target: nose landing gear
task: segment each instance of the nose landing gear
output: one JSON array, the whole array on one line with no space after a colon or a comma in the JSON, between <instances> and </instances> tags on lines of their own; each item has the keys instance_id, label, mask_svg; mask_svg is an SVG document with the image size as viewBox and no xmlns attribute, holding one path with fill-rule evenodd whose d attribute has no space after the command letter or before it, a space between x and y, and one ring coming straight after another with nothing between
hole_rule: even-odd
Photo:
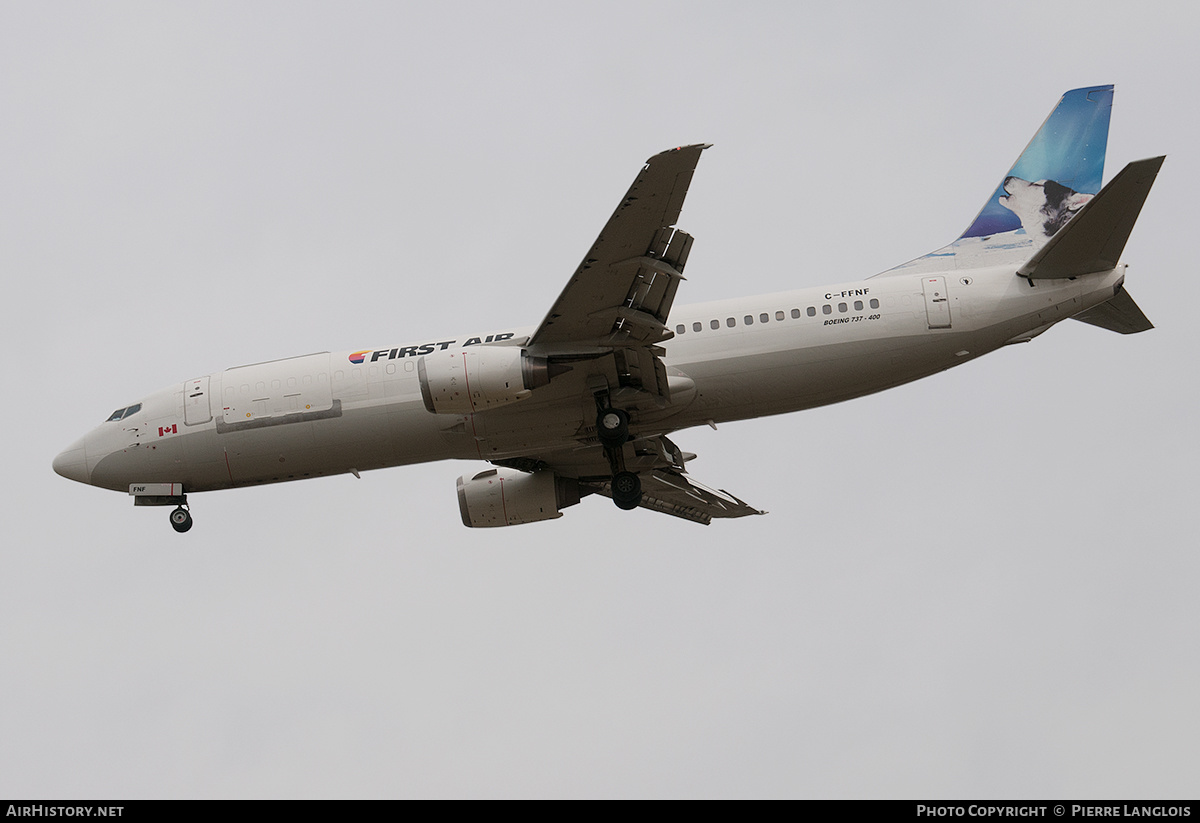
<instances>
[{"instance_id":1,"label":"nose landing gear","mask_svg":"<svg viewBox=\"0 0 1200 823\"><path fill-rule=\"evenodd\" d=\"M175 531L181 533L187 532L193 526L193 521L189 511L181 506L179 506L170 513L170 522Z\"/></svg>"},{"instance_id":2,"label":"nose landing gear","mask_svg":"<svg viewBox=\"0 0 1200 823\"><path fill-rule=\"evenodd\" d=\"M170 514L170 522L175 531L181 533L188 531L192 526L192 518L187 508L187 497L180 483L140 483L130 485L129 493L134 499L134 506L177 506Z\"/></svg>"}]
</instances>

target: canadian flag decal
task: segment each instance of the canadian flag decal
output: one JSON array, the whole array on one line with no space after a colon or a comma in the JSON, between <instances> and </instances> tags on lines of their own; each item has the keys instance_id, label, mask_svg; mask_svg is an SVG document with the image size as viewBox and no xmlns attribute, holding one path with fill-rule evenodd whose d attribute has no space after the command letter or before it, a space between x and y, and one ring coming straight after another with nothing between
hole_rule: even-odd
<instances>
[{"instance_id":1,"label":"canadian flag decal","mask_svg":"<svg viewBox=\"0 0 1200 823\"><path fill-rule=\"evenodd\" d=\"M177 434L177 424L173 424L169 427L158 427L158 436L161 437L168 434Z\"/></svg>"}]
</instances>

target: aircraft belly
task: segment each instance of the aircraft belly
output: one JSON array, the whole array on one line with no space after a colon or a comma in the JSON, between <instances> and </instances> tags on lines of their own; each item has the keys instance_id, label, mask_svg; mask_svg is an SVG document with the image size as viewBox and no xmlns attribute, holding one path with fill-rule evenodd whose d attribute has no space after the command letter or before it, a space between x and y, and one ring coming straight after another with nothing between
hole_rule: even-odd
<instances>
[{"instance_id":1,"label":"aircraft belly","mask_svg":"<svg viewBox=\"0 0 1200 823\"><path fill-rule=\"evenodd\" d=\"M154 482L182 483L186 491L206 491L323 476L447 458L455 456L438 435L439 416L428 413L419 402L384 403L345 409L338 418L298 422L252 429L218 431L215 423L185 430L151 447L139 446L115 451L102 458L91 471L93 484L124 492L131 483Z\"/></svg>"},{"instance_id":2,"label":"aircraft belly","mask_svg":"<svg viewBox=\"0 0 1200 823\"><path fill-rule=\"evenodd\" d=\"M670 423L683 427L711 421L720 422L798 411L843 401L906 383L944 370L1000 347L1012 335L1005 329L995 327L983 330L957 331L853 341L836 344L683 365L683 369L696 381L697 393L695 403Z\"/></svg>"}]
</instances>

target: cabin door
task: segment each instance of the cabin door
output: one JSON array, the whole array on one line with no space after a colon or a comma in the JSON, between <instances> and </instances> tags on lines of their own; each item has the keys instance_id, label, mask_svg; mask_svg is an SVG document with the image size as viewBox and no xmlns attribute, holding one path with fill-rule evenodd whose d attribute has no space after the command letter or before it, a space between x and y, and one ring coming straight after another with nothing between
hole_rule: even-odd
<instances>
[{"instance_id":1,"label":"cabin door","mask_svg":"<svg viewBox=\"0 0 1200 823\"><path fill-rule=\"evenodd\" d=\"M929 328L951 328L951 319L945 278L941 276L927 276L922 279L925 303Z\"/></svg>"},{"instance_id":2,"label":"cabin door","mask_svg":"<svg viewBox=\"0 0 1200 823\"><path fill-rule=\"evenodd\" d=\"M186 382L184 390L185 425L195 425L208 422L212 417L210 409L209 390L209 375Z\"/></svg>"}]
</instances>

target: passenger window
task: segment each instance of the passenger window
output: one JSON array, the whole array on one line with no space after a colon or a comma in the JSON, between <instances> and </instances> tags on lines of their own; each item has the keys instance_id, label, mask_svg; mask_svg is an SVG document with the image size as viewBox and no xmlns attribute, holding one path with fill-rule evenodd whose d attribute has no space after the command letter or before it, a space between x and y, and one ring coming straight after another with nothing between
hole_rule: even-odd
<instances>
[{"instance_id":1,"label":"passenger window","mask_svg":"<svg viewBox=\"0 0 1200 823\"><path fill-rule=\"evenodd\" d=\"M800 318L801 314L800 310L797 308L793 308L791 311L791 316L794 320Z\"/></svg>"},{"instance_id":2,"label":"passenger window","mask_svg":"<svg viewBox=\"0 0 1200 823\"><path fill-rule=\"evenodd\" d=\"M832 313L832 306L828 304L824 304L822 308L823 314L828 315Z\"/></svg>"},{"instance_id":3,"label":"passenger window","mask_svg":"<svg viewBox=\"0 0 1200 823\"><path fill-rule=\"evenodd\" d=\"M710 325L713 330L717 330L720 326L719 321L720 320L714 319L710 321Z\"/></svg>"},{"instance_id":4,"label":"passenger window","mask_svg":"<svg viewBox=\"0 0 1200 823\"><path fill-rule=\"evenodd\" d=\"M816 308L812 306L808 306L806 310L807 316L812 317L816 315Z\"/></svg>"},{"instance_id":5,"label":"passenger window","mask_svg":"<svg viewBox=\"0 0 1200 823\"><path fill-rule=\"evenodd\" d=\"M863 310L864 306L863 301L854 301L854 308L857 312Z\"/></svg>"},{"instance_id":6,"label":"passenger window","mask_svg":"<svg viewBox=\"0 0 1200 823\"><path fill-rule=\"evenodd\" d=\"M701 322L697 321L693 323L693 332L700 332L703 327Z\"/></svg>"},{"instance_id":7,"label":"passenger window","mask_svg":"<svg viewBox=\"0 0 1200 823\"><path fill-rule=\"evenodd\" d=\"M736 321L734 317L728 317L726 323L728 327L732 328L736 326Z\"/></svg>"},{"instance_id":8,"label":"passenger window","mask_svg":"<svg viewBox=\"0 0 1200 823\"><path fill-rule=\"evenodd\" d=\"M786 318L784 312L780 310L781 311L776 311L775 316L776 321L782 321ZM797 314L798 316L798 311Z\"/></svg>"},{"instance_id":9,"label":"passenger window","mask_svg":"<svg viewBox=\"0 0 1200 823\"><path fill-rule=\"evenodd\" d=\"M873 309L878 309L880 306L879 300L872 298L869 302L870 307Z\"/></svg>"},{"instance_id":10,"label":"passenger window","mask_svg":"<svg viewBox=\"0 0 1200 823\"><path fill-rule=\"evenodd\" d=\"M676 332L681 335L686 332L686 328L684 324L680 324L676 326Z\"/></svg>"},{"instance_id":11,"label":"passenger window","mask_svg":"<svg viewBox=\"0 0 1200 823\"><path fill-rule=\"evenodd\" d=\"M765 313L761 313L759 318L761 323L767 323L769 320L769 314Z\"/></svg>"},{"instance_id":12,"label":"passenger window","mask_svg":"<svg viewBox=\"0 0 1200 823\"><path fill-rule=\"evenodd\" d=\"M744 321L745 325L753 325L754 319L752 315L744 315Z\"/></svg>"},{"instance_id":13,"label":"passenger window","mask_svg":"<svg viewBox=\"0 0 1200 823\"><path fill-rule=\"evenodd\" d=\"M838 310L841 314L847 312L848 308L846 303L843 302L838 304Z\"/></svg>"}]
</instances>

